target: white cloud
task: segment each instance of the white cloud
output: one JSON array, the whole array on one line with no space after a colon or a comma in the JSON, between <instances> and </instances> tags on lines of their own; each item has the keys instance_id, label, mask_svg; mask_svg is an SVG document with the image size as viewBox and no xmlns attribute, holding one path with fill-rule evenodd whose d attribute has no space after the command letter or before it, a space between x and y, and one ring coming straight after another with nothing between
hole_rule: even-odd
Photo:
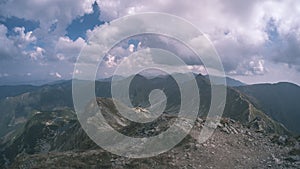
<instances>
[{"instance_id":1,"label":"white cloud","mask_svg":"<svg viewBox=\"0 0 300 169\"><path fill-rule=\"evenodd\" d=\"M6 59L10 59L14 57L15 57L20 54L20 52L18 48L14 45L14 41L10 39L6 36L7 30L7 29L4 25L0 24L0 60Z\"/></svg>"},{"instance_id":2,"label":"white cloud","mask_svg":"<svg viewBox=\"0 0 300 169\"><path fill-rule=\"evenodd\" d=\"M56 72L53 72L49 74L52 76L58 78L62 78L62 75L60 73Z\"/></svg>"},{"instance_id":3,"label":"white cloud","mask_svg":"<svg viewBox=\"0 0 300 169\"><path fill-rule=\"evenodd\" d=\"M80 38L73 42L66 40L64 36L66 33L66 29L68 25L72 22L72 20L87 13L91 13L93 11L92 6L95 0L80 0L76 1L70 0L55 0L49 1L43 0L39 1L35 0L13 0L0 3L0 16L10 17L13 16L30 20L39 22L39 27L32 32L30 31L25 33L25 27L17 27L13 30L18 34L16 36L12 35L9 37L13 42L17 48L18 48L22 51L21 54L26 55L30 58L41 58L46 61L49 60L62 60L71 57L76 57L80 51L79 46L82 47L81 45L84 41ZM37 49L38 45L42 43L46 45L43 45L43 57L37 57L42 52L36 51L31 51L32 45L28 48L27 47L28 44L33 44L34 48ZM55 30L51 30L52 24L56 24ZM58 47L57 48L57 44L62 46ZM66 49L61 49L66 46Z\"/></svg>"},{"instance_id":4,"label":"white cloud","mask_svg":"<svg viewBox=\"0 0 300 169\"><path fill-rule=\"evenodd\" d=\"M27 1L21 0L11 0L13 1L8 1L0 4L0 15L5 16L15 16L21 18L26 18L24 19L39 21L40 23L40 30L43 32L48 32L49 29L54 21L57 21L57 28L54 32L61 34L65 32L65 28L70 24L72 20L79 16L82 16L83 14L92 12L92 8L93 0L80 0L76 1L72 0L50 0L52 1L44 0L25 0Z\"/></svg>"},{"instance_id":5,"label":"white cloud","mask_svg":"<svg viewBox=\"0 0 300 169\"><path fill-rule=\"evenodd\" d=\"M107 67L110 68L117 66L117 64L116 57L112 55L109 54L107 57L107 61L105 62Z\"/></svg>"},{"instance_id":6,"label":"white cloud","mask_svg":"<svg viewBox=\"0 0 300 169\"><path fill-rule=\"evenodd\" d=\"M128 49L130 52L134 52L135 46L134 44L130 44Z\"/></svg>"},{"instance_id":7,"label":"white cloud","mask_svg":"<svg viewBox=\"0 0 300 169\"><path fill-rule=\"evenodd\" d=\"M61 78L62 78L61 73L60 75L57 71L55 74L56 77Z\"/></svg>"},{"instance_id":8,"label":"white cloud","mask_svg":"<svg viewBox=\"0 0 300 169\"><path fill-rule=\"evenodd\" d=\"M0 58L5 59L18 59L22 58L26 59L25 55L26 56L31 59L36 60L39 58L43 58L45 51L42 47L35 46L33 51L28 48L29 45L35 45L36 38L36 37L32 35L32 32L29 32L25 33L25 28L23 27L15 27L14 30L17 34L18 35L7 37L7 29L4 25L0 25Z\"/></svg>"},{"instance_id":9,"label":"white cloud","mask_svg":"<svg viewBox=\"0 0 300 169\"><path fill-rule=\"evenodd\" d=\"M71 74L75 73L76 74L81 74L83 72L77 69L73 72L71 72Z\"/></svg>"},{"instance_id":10,"label":"white cloud","mask_svg":"<svg viewBox=\"0 0 300 169\"><path fill-rule=\"evenodd\" d=\"M78 38L78 39L74 41L67 37L60 37L56 45L55 50L55 55L56 59L60 60L64 60L67 59L71 61L73 61L76 59L80 52L82 48L86 45L85 40L81 39L83 38Z\"/></svg>"},{"instance_id":11,"label":"white cloud","mask_svg":"<svg viewBox=\"0 0 300 169\"><path fill-rule=\"evenodd\" d=\"M124 16L144 12L163 12L173 14L185 18L200 29L211 39L222 59L227 73L234 75L251 75L251 76L268 74L268 70L274 70L271 63L282 63L287 64L289 68L295 68L300 70L300 5L299 1L291 0L270 0L260 1L256 0L250 1L231 0L227 1L219 0L209 0L197 1L199 0L183 1L161 0L146 0L142 1L136 0L97 0L101 11L101 19L107 21ZM0 4L0 15L9 17L14 16L25 19L38 21L41 26L32 32L25 33L24 27L18 27L14 29L19 35L6 37L7 29L4 25L0 25L0 59L6 59L25 55L37 61L41 59L45 60L68 61L74 62L81 49L87 43L81 38L74 41L65 36L67 26L76 18L92 11L92 4L95 0L55 0L49 1L25 0L11 0ZM142 49L141 44L135 47L131 44L129 48L117 47L110 53L114 58L108 59L108 67L113 66L117 63L121 56L127 56L131 54L134 49ZM105 41L115 41L120 30L109 27L109 23L93 29L95 31L88 31L87 36L89 38L93 32L105 27L109 28L101 35ZM129 23L122 28L126 31L130 27L148 27L139 23ZM274 24L276 35L270 35L268 28L270 20L274 20ZM184 49L174 43L173 47L179 49L176 54L185 55L189 55ZM193 70L201 72L201 65L189 67ZM55 23L57 27L53 32L49 32L51 25ZM99 57L92 51L93 57L98 59L92 59L93 62L99 61ZM26 49L29 43L34 45L34 49ZM40 47L35 41L41 41L45 46ZM174 28L174 31L183 30L180 28ZM269 37L275 36L276 41ZM193 65L192 59L189 64Z\"/></svg>"},{"instance_id":12,"label":"white cloud","mask_svg":"<svg viewBox=\"0 0 300 169\"><path fill-rule=\"evenodd\" d=\"M115 0L99 0L102 14L102 19L110 20L116 18L127 15L144 12L164 12L176 15L184 18L191 22L207 35L212 40L223 60L225 68L228 72L238 71L239 63L247 61L254 55L263 55L265 62L270 61L275 61L286 62L293 64L292 60L299 56L300 52L297 51L299 44L300 13L299 2L291 0L281 1L270 1L272 0L260 1L256 0L252 1L246 1L232 0L228 1L218 0L207 0L201 1L193 0L188 2L184 1L175 1L147 0L143 1L131 0L127 1ZM266 28L270 19L275 19L279 35L284 43L284 46L273 45L272 49L266 49L266 45L269 41L269 35ZM297 43L292 43L289 37L297 37ZM272 50L276 50L276 55L272 54ZM281 53L277 50L281 46ZM295 63L300 65L300 61ZM288 51L295 51L293 53Z\"/></svg>"},{"instance_id":13,"label":"white cloud","mask_svg":"<svg viewBox=\"0 0 300 169\"><path fill-rule=\"evenodd\" d=\"M191 69L191 72L199 74L206 75L207 73L207 72L204 66L202 65L188 65L187 67L190 71Z\"/></svg>"},{"instance_id":14,"label":"white cloud","mask_svg":"<svg viewBox=\"0 0 300 169\"><path fill-rule=\"evenodd\" d=\"M257 56L253 56L249 59L246 59L238 64L236 69L229 72L227 73L230 75L246 75L246 76L261 75L259 76L266 74L264 73L268 73L268 68L266 68L265 64L265 60L261 58L263 57Z\"/></svg>"},{"instance_id":15,"label":"white cloud","mask_svg":"<svg viewBox=\"0 0 300 169\"><path fill-rule=\"evenodd\" d=\"M36 60L44 57L45 50L44 49L40 47L36 47L35 49L36 50L32 52L31 51L29 55L31 59Z\"/></svg>"},{"instance_id":16,"label":"white cloud","mask_svg":"<svg viewBox=\"0 0 300 169\"><path fill-rule=\"evenodd\" d=\"M255 61L251 61L250 60L249 65L252 69L255 74L261 74L265 73L266 70L264 66L264 60L262 59Z\"/></svg>"},{"instance_id":17,"label":"white cloud","mask_svg":"<svg viewBox=\"0 0 300 169\"><path fill-rule=\"evenodd\" d=\"M32 31L30 31L26 33L25 32L25 28L23 27L15 27L14 30L17 34L18 32L18 36L15 37L16 41L20 42L19 43L19 47L24 47L24 45L26 45L30 43L35 42L37 40L35 36L32 35Z\"/></svg>"}]
</instances>

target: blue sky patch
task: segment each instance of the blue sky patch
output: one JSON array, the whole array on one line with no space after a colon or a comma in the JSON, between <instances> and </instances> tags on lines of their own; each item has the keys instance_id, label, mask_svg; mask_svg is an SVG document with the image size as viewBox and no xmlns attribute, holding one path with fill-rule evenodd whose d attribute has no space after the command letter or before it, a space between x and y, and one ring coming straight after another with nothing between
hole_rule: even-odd
<instances>
[{"instance_id":1,"label":"blue sky patch","mask_svg":"<svg viewBox=\"0 0 300 169\"><path fill-rule=\"evenodd\" d=\"M0 16L0 24L2 24L6 26L8 30L7 35L7 36L14 35L14 28L17 27L24 27L25 29L25 33L32 31L38 28L39 28L40 23L36 21L26 20L22 18L18 18L13 16L14 17L5 18Z\"/></svg>"},{"instance_id":2,"label":"blue sky patch","mask_svg":"<svg viewBox=\"0 0 300 169\"><path fill-rule=\"evenodd\" d=\"M93 5L93 12L89 14L86 14L72 21L72 23L70 24L66 30L67 32L66 37L67 35L70 39L75 40L80 37L84 39L86 38L86 32L88 29L92 29L96 26L98 26L104 24L105 22L99 20L100 12L101 14L100 9L97 3L95 2Z\"/></svg>"}]
</instances>

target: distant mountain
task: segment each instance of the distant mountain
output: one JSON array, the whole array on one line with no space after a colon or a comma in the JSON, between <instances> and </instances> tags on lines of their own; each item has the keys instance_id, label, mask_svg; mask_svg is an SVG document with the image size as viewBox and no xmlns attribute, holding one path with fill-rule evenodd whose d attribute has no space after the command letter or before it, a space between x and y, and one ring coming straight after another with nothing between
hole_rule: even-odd
<instances>
[{"instance_id":1,"label":"distant mountain","mask_svg":"<svg viewBox=\"0 0 300 169\"><path fill-rule=\"evenodd\" d=\"M66 108L70 108L73 109L72 90L72 80L50 85L46 85L30 88L29 86L28 90L21 90L18 92L22 94L12 97L7 97L8 95L6 94L4 99L0 99L0 137L8 136L18 128L26 123L27 119L31 117L33 112L40 111L51 111L62 110ZM95 91L99 97L111 97L110 92L110 82L98 82L97 80ZM4 88L10 88L14 89L18 88L18 86L11 87L9 86ZM22 89L23 85L19 88ZM90 83L95 83L94 81Z\"/></svg>"},{"instance_id":2,"label":"distant mountain","mask_svg":"<svg viewBox=\"0 0 300 169\"><path fill-rule=\"evenodd\" d=\"M243 86L248 85L244 83L235 79L228 77L226 77L226 82L227 86L232 87ZM209 79L209 76L207 75L204 77L207 79ZM223 84L220 82L219 84L217 81L216 85Z\"/></svg>"},{"instance_id":3,"label":"distant mountain","mask_svg":"<svg viewBox=\"0 0 300 169\"><path fill-rule=\"evenodd\" d=\"M299 105L300 97L300 87L292 83L282 82L283 83L271 84L258 84L246 86L237 87L236 89L249 96L250 100L255 104L255 106L263 111L268 115L277 121L283 124L290 130L296 133L300 134L300 103Z\"/></svg>"},{"instance_id":4,"label":"distant mountain","mask_svg":"<svg viewBox=\"0 0 300 169\"><path fill-rule=\"evenodd\" d=\"M223 117L227 117L241 122L245 124L250 124L256 123L259 127L261 131L263 129L269 132L280 133L287 133L285 127L270 118L259 109L254 106L251 101L247 99L247 97L238 91L231 88L227 88L227 95L225 107L223 114ZM177 84L174 79L170 76L162 77L157 77L152 79L148 79L140 75L138 75L133 78L129 91L131 93L130 97L134 106L140 106L145 107L149 106L148 97L150 93L153 89L160 89L164 91L168 99L166 109L165 111L173 114L179 111L180 107L180 92ZM199 113L198 115L204 119L207 115L211 102L211 85L209 81L203 76L199 74L195 77L199 88L200 102ZM191 106L194 104L191 99ZM121 82L118 84L122 85Z\"/></svg>"},{"instance_id":5,"label":"distant mountain","mask_svg":"<svg viewBox=\"0 0 300 169\"><path fill-rule=\"evenodd\" d=\"M37 89L31 92L25 93L18 96L3 100L0 100L0 108L2 108L1 115L2 113L0 135L7 133L6 128L13 128L14 124L20 124L21 119L27 118L33 110L46 111L50 111L66 107L73 108L72 93L72 81L65 81L55 84L41 86ZM150 105L148 96L153 89L160 89L164 91L167 97L167 106L165 111L175 113L179 111L181 97L178 85L172 76L160 76L150 79L140 75L135 75L132 79L129 89L129 95L133 106L137 106L146 107ZM283 132L284 128L277 131L281 126L274 127L275 123L267 117L257 107L253 106L252 102L243 95L235 90L228 88L227 93L227 100L223 116L231 118L246 123L250 122L258 116L268 122L270 131ZM199 74L195 76L200 92L200 101L199 116L206 116L210 106L211 89L209 80L206 77ZM111 98L111 81L96 81L96 86L95 91L97 97L102 97ZM119 80L118 85L122 85L124 80ZM177 74L178 77L185 76L182 74ZM186 84L191 82L182 82ZM95 82L87 82L91 84Z\"/></svg>"},{"instance_id":6,"label":"distant mountain","mask_svg":"<svg viewBox=\"0 0 300 169\"><path fill-rule=\"evenodd\" d=\"M96 81L105 82L111 82L114 77L114 80L121 80L127 78L122 76L116 75L106 78L101 78Z\"/></svg>"},{"instance_id":7,"label":"distant mountain","mask_svg":"<svg viewBox=\"0 0 300 169\"><path fill-rule=\"evenodd\" d=\"M243 86L248 85L244 83L235 79L228 77L226 77L226 80L227 86L232 86L230 87L239 86Z\"/></svg>"},{"instance_id":8,"label":"distant mountain","mask_svg":"<svg viewBox=\"0 0 300 169\"><path fill-rule=\"evenodd\" d=\"M56 81L60 81L62 79L53 77L52 78L40 79L33 78L30 76L12 75L5 77L0 77L0 86L9 85L28 85L39 86L51 83Z\"/></svg>"},{"instance_id":9,"label":"distant mountain","mask_svg":"<svg viewBox=\"0 0 300 169\"><path fill-rule=\"evenodd\" d=\"M37 86L27 85L21 85L11 86L5 85L7 86L0 86L0 100L7 97L11 97L19 95L24 93L33 91L37 89L38 88Z\"/></svg>"},{"instance_id":10,"label":"distant mountain","mask_svg":"<svg viewBox=\"0 0 300 169\"><path fill-rule=\"evenodd\" d=\"M31 116L33 111L51 111L64 109L66 107L73 109L72 92L72 81L64 81L64 82L51 85L47 85L41 86L31 92L27 92L14 97L0 100L0 116L1 114L0 123L0 136L5 136L13 131L17 128L25 124L26 120ZM165 111L174 113L178 112L180 105L180 92L178 86L175 81L171 76L157 77L150 79L144 77L140 75L136 75L132 81L129 89L131 102L135 106L140 106L145 107L149 106L149 101L148 96L153 89L160 89L164 91L167 96L167 106ZM258 117L266 122L265 128L269 128L270 131L283 133L285 129L269 118L261 111L254 106L247 98L235 90L228 88L227 96L227 100L225 108L224 117L229 117L233 119L238 120L244 123L248 123ZM203 75L197 75L196 78L197 83L200 89L200 101L199 116L205 116L209 110L210 102L210 83ZM97 81L95 91L97 97L102 97L111 98L111 85L109 81ZM122 80L117 83L122 85Z\"/></svg>"}]
</instances>

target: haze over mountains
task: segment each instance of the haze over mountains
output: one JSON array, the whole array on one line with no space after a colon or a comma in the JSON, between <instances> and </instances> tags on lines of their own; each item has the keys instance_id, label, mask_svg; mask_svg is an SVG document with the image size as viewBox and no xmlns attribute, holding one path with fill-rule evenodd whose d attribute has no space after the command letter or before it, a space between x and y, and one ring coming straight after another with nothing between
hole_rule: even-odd
<instances>
[{"instance_id":1,"label":"haze over mountains","mask_svg":"<svg viewBox=\"0 0 300 169\"><path fill-rule=\"evenodd\" d=\"M47 152L56 152L62 154L50 154L56 159L60 160L65 159L68 151L75 156L79 155L77 160L80 161L86 156L75 153L77 150L84 151L88 154L90 150L97 149L97 145L91 141L82 129L76 118L73 106L72 93L72 81L64 81L41 86L30 86L26 85L14 86L1 86L0 112L1 160L1 166L5 167L21 165L27 157L36 162L36 166L41 166L43 162L43 153ZM220 133L237 133L232 138L239 139L245 139L244 131L264 133L266 139L274 135L286 137L291 139L300 134L299 106L296 101L300 99L300 86L289 83L246 85L231 79L232 83L227 89L227 96L225 108L223 115L223 119L232 119L233 123L224 122L221 126ZM151 78L147 78L141 75L135 75L132 80L129 91L131 101L134 107L149 107L149 94L154 89L159 89L163 90L167 97L167 104L162 117L167 115L167 119L150 123L145 126L122 119L118 113L113 111L114 107L111 99L111 83L110 79L96 81L96 86L95 90L96 96L100 98L98 103L107 110L107 115L113 124L121 120L122 124L126 124L125 128L118 124L112 125L121 131L123 130L135 135L150 135L160 131L153 132L153 126L162 125L169 125L169 116L175 116L180 108L180 93L177 84L171 76L160 76ZM205 120L210 105L211 91L210 83L208 78L199 74L195 76L199 89L201 100L198 114L199 120ZM104 160L105 152L98 150L100 160ZM272 147L273 142L264 140L268 146ZM254 161L250 159L249 163L254 166ZM276 152L276 145L273 150L268 153ZM118 78L121 85L123 78ZM253 137L263 137L255 134ZM292 151L293 147L285 149ZM278 164L272 163L275 168ZM291 162L292 166L297 163ZM112 119L121 119L116 121ZM167 165L162 162L161 165ZM248 144L249 140L244 143ZM281 153L280 157L284 158ZM264 149L268 147L260 147Z\"/></svg>"}]
</instances>

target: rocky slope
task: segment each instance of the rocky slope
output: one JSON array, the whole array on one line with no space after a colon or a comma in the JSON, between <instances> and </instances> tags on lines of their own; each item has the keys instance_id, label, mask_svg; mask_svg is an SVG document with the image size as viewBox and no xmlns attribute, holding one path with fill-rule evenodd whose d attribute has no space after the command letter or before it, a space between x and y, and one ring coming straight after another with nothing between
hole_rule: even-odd
<instances>
[{"instance_id":1,"label":"rocky slope","mask_svg":"<svg viewBox=\"0 0 300 169\"><path fill-rule=\"evenodd\" d=\"M99 148L88 150L78 150L42 153L30 155L22 154L17 157L11 168L95 168L169 168L193 168L197 169L202 168L260 168L300 168L299 153L299 143L292 139L288 140L281 138L277 138L277 136L269 135L246 128L239 123L224 119L224 120L211 138L206 142L202 144L197 143L196 134L201 128L195 127L191 135L190 135L177 146L170 151L162 154L156 157L141 159L131 159L114 155ZM200 118L195 126L202 126Z\"/></svg>"},{"instance_id":2,"label":"rocky slope","mask_svg":"<svg viewBox=\"0 0 300 169\"><path fill-rule=\"evenodd\" d=\"M156 157L140 159L131 159L114 155L105 151L96 145L84 132L77 121L74 112L70 111L40 112L36 113L26 124L24 130L20 134L4 145L1 149L2 159L2 167L15 168L123 168L225 168L300 168L299 153L300 149L299 144L299 139L290 136L273 134L263 128L259 128L253 123L245 123L227 118L222 118L221 122L216 124L217 129L209 140L201 144L197 141L199 133L204 125L205 119L198 117L189 135L179 144L171 150ZM109 122L115 129L132 135L149 136L162 132L165 128L169 126L176 117L164 114L160 118L164 120L158 120L151 124L145 125L141 128L141 124L133 123L122 118L120 114L116 112L111 99L103 99L98 99L98 103L100 107L104 108L104 115Z\"/></svg>"}]
</instances>

